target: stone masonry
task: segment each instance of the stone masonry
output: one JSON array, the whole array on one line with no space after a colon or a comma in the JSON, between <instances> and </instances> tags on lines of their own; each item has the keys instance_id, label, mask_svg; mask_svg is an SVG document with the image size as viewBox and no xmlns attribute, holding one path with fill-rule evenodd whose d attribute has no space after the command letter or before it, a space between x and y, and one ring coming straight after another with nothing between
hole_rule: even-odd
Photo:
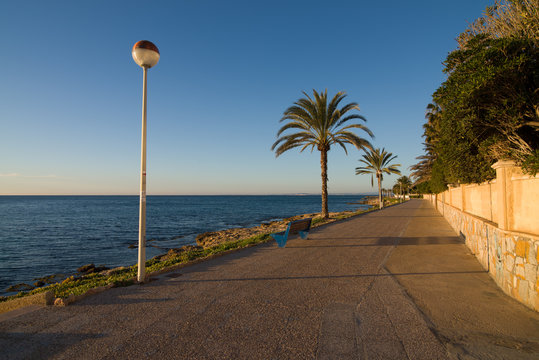
<instances>
[{"instance_id":1,"label":"stone masonry","mask_svg":"<svg viewBox=\"0 0 539 360\"><path fill-rule=\"evenodd\" d=\"M437 201L437 209L447 220L456 232L464 238L467 246L504 292L511 296L532 309L539 311L539 238L534 236L500 229L493 223L464 212L441 201ZM437 200L433 197L428 197L433 203Z\"/></svg>"}]
</instances>

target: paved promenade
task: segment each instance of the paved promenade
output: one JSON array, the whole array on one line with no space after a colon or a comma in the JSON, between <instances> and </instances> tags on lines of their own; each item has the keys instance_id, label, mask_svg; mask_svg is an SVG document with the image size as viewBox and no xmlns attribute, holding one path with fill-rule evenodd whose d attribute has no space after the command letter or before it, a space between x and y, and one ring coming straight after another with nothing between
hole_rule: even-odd
<instances>
[{"instance_id":1,"label":"paved promenade","mask_svg":"<svg viewBox=\"0 0 539 360\"><path fill-rule=\"evenodd\" d=\"M413 200L406 203L313 230L308 240L292 239L283 250L273 242L246 249L162 275L148 284L110 290L64 308L52 307L27 309L21 314L0 317L0 359L139 359L143 358L168 359L539 359L539 314L510 299L497 287L445 221L426 200Z\"/></svg>"}]
</instances>

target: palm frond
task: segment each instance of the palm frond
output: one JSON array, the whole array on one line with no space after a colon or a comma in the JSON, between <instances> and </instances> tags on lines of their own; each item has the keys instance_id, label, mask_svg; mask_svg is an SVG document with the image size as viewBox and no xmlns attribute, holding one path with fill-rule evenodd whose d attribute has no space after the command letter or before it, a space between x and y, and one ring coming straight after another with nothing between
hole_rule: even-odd
<instances>
[{"instance_id":1,"label":"palm frond","mask_svg":"<svg viewBox=\"0 0 539 360\"><path fill-rule=\"evenodd\" d=\"M359 105L357 103L353 102L348 104L347 104L340 109L342 110L340 110L342 114L343 115L348 112L352 110L355 110L360 111ZM361 118L363 118L362 115Z\"/></svg>"},{"instance_id":2,"label":"palm frond","mask_svg":"<svg viewBox=\"0 0 539 360\"><path fill-rule=\"evenodd\" d=\"M396 169L402 165L400 164L390 164L397 156L390 153L386 152L384 148L381 149L377 148L369 151L362 155L363 158L358 160L367 166L356 168L356 175L368 173L375 174L378 176L382 176L383 173L390 174L400 174L400 170Z\"/></svg>"},{"instance_id":3,"label":"palm frond","mask_svg":"<svg viewBox=\"0 0 539 360\"><path fill-rule=\"evenodd\" d=\"M371 148L372 146L369 141L361 137L352 131L358 129L365 132L372 138L373 134L365 125L352 122L357 119L366 121L365 117L358 114L346 114L353 110L359 110L358 104L353 102L339 107L346 96L346 92L338 92L328 101L327 89L319 93L313 89L312 96L303 91L304 97L299 99L291 106L286 109L280 121L287 123L279 129L277 133L278 138L271 148L278 156L284 152L295 147L302 146L301 151L309 147L329 150L332 144L340 145L347 154L346 144L350 144L359 149ZM290 131L298 131L302 136L291 136ZM306 136L307 132L311 136ZM303 141L301 145L297 143Z\"/></svg>"},{"instance_id":4,"label":"palm frond","mask_svg":"<svg viewBox=\"0 0 539 360\"><path fill-rule=\"evenodd\" d=\"M291 129L299 129L307 131L309 131L309 125L299 121L292 121L294 122L290 122L279 129L278 134L279 137L284 131Z\"/></svg>"},{"instance_id":5,"label":"palm frond","mask_svg":"<svg viewBox=\"0 0 539 360\"><path fill-rule=\"evenodd\" d=\"M336 124L335 127L339 127L343 125L345 123L349 121L354 119L358 119L366 122L366 118L364 116L357 114L351 114L341 118ZM343 114L344 113L341 113L341 117Z\"/></svg>"}]
</instances>

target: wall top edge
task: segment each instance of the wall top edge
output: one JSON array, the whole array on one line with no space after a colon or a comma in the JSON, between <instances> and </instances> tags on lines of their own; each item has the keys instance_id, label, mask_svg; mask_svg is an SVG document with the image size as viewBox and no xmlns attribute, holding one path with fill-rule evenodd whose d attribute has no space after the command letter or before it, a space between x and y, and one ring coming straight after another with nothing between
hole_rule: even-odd
<instances>
[{"instance_id":1,"label":"wall top edge","mask_svg":"<svg viewBox=\"0 0 539 360\"><path fill-rule=\"evenodd\" d=\"M468 188L472 188L482 186L491 185L496 184L496 181L494 180L490 181L488 181L477 184L464 184L463 187Z\"/></svg>"},{"instance_id":2,"label":"wall top edge","mask_svg":"<svg viewBox=\"0 0 539 360\"><path fill-rule=\"evenodd\" d=\"M529 175L518 174L520 175L513 176L512 175L511 180L533 180L538 179L539 181L539 176L537 175L533 176Z\"/></svg>"},{"instance_id":3,"label":"wall top edge","mask_svg":"<svg viewBox=\"0 0 539 360\"><path fill-rule=\"evenodd\" d=\"M515 167L516 165L514 161L510 160L500 160L492 165L491 167L494 169L502 168L506 168Z\"/></svg>"}]
</instances>

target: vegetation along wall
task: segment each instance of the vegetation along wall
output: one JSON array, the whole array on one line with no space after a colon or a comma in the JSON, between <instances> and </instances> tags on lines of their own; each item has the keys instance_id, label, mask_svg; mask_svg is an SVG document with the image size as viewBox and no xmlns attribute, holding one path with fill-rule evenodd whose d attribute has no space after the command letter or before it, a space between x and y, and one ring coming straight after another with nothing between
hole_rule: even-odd
<instances>
[{"instance_id":1,"label":"vegetation along wall","mask_svg":"<svg viewBox=\"0 0 539 360\"><path fill-rule=\"evenodd\" d=\"M512 161L499 161L492 166L496 171L496 179L479 185L462 185L458 187L451 187L444 192L433 195L424 195L448 221L453 228L464 238L468 247L501 288L508 294L529 307L539 312L539 176L524 175L519 167L516 167Z\"/></svg>"}]
</instances>

